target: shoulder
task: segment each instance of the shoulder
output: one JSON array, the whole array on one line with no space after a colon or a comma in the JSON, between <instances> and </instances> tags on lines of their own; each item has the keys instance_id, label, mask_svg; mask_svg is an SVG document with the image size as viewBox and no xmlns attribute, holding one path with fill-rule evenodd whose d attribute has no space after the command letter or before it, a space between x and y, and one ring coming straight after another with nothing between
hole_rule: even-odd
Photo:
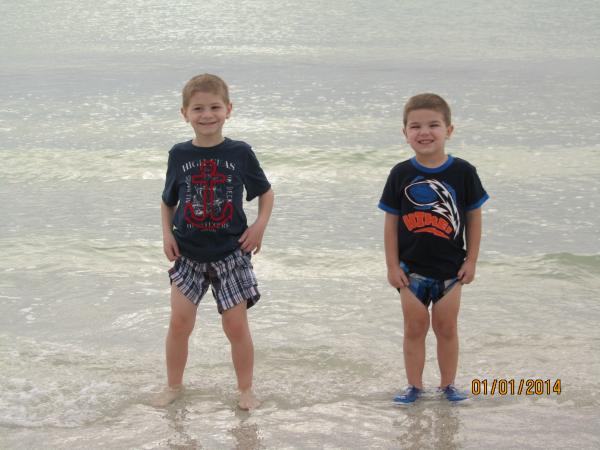
<instances>
[{"instance_id":1,"label":"shoulder","mask_svg":"<svg viewBox=\"0 0 600 450\"><path fill-rule=\"evenodd\" d=\"M252 147L247 143L244 141L231 139L229 138L225 138L224 143L224 144L228 150L236 150L242 152L248 152L252 151Z\"/></svg>"},{"instance_id":2,"label":"shoulder","mask_svg":"<svg viewBox=\"0 0 600 450\"><path fill-rule=\"evenodd\" d=\"M223 143L223 151L227 154L229 159L236 160L245 164L250 160L257 159L251 145L244 141L238 140L234 140L226 137Z\"/></svg>"},{"instance_id":3,"label":"shoulder","mask_svg":"<svg viewBox=\"0 0 600 450\"><path fill-rule=\"evenodd\" d=\"M398 163L392 167L390 171L390 175L393 174L397 174L402 173L408 170L412 170L415 168L412 164L410 159L409 159Z\"/></svg>"},{"instance_id":4,"label":"shoulder","mask_svg":"<svg viewBox=\"0 0 600 450\"><path fill-rule=\"evenodd\" d=\"M459 177L468 180L473 180L478 178L477 170L475 166L470 163L466 160L458 157L454 157L453 163L450 167L448 173L449 176L454 177L458 176Z\"/></svg>"},{"instance_id":5,"label":"shoulder","mask_svg":"<svg viewBox=\"0 0 600 450\"><path fill-rule=\"evenodd\" d=\"M461 170L467 172L475 172L476 170L475 166L470 163L466 160L458 157L453 157L453 167L456 169Z\"/></svg>"},{"instance_id":6,"label":"shoulder","mask_svg":"<svg viewBox=\"0 0 600 450\"><path fill-rule=\"evenodd\" d=\"M172 156L176 156L187 151L189 151L192 147L191 140L188 140L188 141L177 143L169 150L169 155Z\"/></svg>"},{"instance_id":7,"label":"shoulder","mask_svg":"<svg viewBox=\"0 0 600 450\"><path fill-rule=\"evenodd\" d=\"M409 159L398 163L391 168L388 175L388 182L393 182L395 183L400 182L415 174L416 170Z\"/></svg>"},{"instance_id":8,"label":"shoulder","mask_svg":"<svg viewBox=\"0 0 600 450\"><path fill-rule=\"evenodd\" d=\"M241 163L242 170L256 170L260 165L258 158L251 145L244 141L234 140L227 138L223 145L227 145L224 149L229 159L237 161Z\"/></svg>"}]
</instances>

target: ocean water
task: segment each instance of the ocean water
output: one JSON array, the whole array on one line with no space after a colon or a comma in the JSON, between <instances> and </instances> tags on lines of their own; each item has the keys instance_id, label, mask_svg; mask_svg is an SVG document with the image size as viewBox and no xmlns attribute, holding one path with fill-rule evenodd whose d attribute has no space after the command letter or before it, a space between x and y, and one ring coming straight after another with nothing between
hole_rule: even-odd
<instances>
[{"instance_id":1,"label":"ocean water","mask_svg":"<svg viewBox=\"0 0 600 450\"><path fill-rule=\"evenodd\" d=\"M572 5L557 1L368 1L294 2L283 0L202 2L27 0L1 4L0 51L0 160L0 448L218 449L599 448L600 286L600 58L599 3L584 0ZM169 316L167 262L162 253L159 207L169 146L192 136L179 114L179 91L187 79L200 72L216 72L229 81L235 110L225 135L252 143L275 189L276 205L261 252L253 258L263 297L249 315L256 349L255 388L264 405L250 414L236 409L235 382L227 343L210 293L199 308L186 376L187 395L166 410L147 405L164 383L164 339ZM426 90L441 93L451 104L456 129L447 151L474 163L491 198L484 206L484 232L476 282L464 289L459 324L461 348L457 385L470 392L473 380L525 380L560 380L562 392L536 395L473 395L469 404L452 408L435 394L438 377L434 336L428 337L425 381L429 389L424 402L407 409L392 408L390 400L404 385L401 306L394 290L387 285L383 249L383 214L376 207L389 168L412 155L401 134L402 106L409 96ZM256 214L256 203L249 203L249 217Z\"/></svg>"}]
</instances>

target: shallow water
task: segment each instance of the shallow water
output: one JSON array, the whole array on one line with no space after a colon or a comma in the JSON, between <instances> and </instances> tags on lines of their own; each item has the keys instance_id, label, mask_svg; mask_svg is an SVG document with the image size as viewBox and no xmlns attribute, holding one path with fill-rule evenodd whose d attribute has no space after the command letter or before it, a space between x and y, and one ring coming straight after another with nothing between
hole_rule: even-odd
<instances>
[{"instance_id":1,"label":"shallow water","mask_svg":"<svg viewBox=\"0 0 600 450\"><path fill-rule=\"evenodd\" d=\"M590 19L599 13L596 2L581 2L575 7L552 1L517 8L512 2L461 2L442 6L424 2L334 2L330 5L266 1L168 5L163 2L64 2L42 5L28 1L5 6L7 21L0 44L3 57L0 120L0 200L4 217L0 228L0 448L598 448L600 358L595 350L599 342L600 235L598 205L600 155L598 31ZM226 135L251 142L275 188L276 206L261 253L254 258L263 298L249 314L256 348L256 390L264 404L250 414L235 409L235 382L224 335L210 293L202 305L191 344L186 396L164 411L147 405L164 382L163 343L169 316L167 262L162 253L159 207L168 150L174 142L190 138L190 131L178 116L179 88L192 74L215 71L230 81L235 110ZM425 380L429 388L425 401L408 409L392 408L389 401L404 384L401 308L394 290L386 285L382 238L383 214L375 208L390 167L411 155L400 133L402 105L411 94L424 91L440 92L451 102L456 128L448 151L474 163L492 199L484 206L484 236L476 282L464 289L460 319L461 353L457 385L470 391L472 379L561 379L561 395L479 395L457 408L445 404L434 392L438 378L434 338L429 336Z\"/></svg>"}]
</instances>

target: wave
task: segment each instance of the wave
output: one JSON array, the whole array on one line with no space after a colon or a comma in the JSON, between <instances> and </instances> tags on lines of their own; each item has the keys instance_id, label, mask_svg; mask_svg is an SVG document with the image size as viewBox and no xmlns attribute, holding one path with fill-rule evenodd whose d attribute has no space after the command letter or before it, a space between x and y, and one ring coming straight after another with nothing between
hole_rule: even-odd
<instances>
[{"instance_id":1,"label":"wave","mask_svg":"<svg viewBox=\"0 0 600 450\"><path fill-rule=\"evenodd\" d=\"M506 255L496 256L489 260L482 260L481 266L509 267L515 270L519 273L524 273L528 276L535 276L544 278L567 279L600 278L600 254L577 254L566 252L559 252L524 256L516 256Z\"/></svg>"},{"instance_id":2,"label":"wave","mask_svg":"<svg viewBox=\"0 0 600 450\"><path fill-rule=\"evenodd\" d=\"M11 271L26 269L31 270L35 269L39 273L54 273L62 271L74 273L139 273L152 274L164 271L164 256L162 252L162 244L161 240L139 239L112 241L105 239L94 239L62 238L58 236L40 236L36 237L24 237L11 242L0 240L0 247L4 252L0 270Z\"/></svg>"},{"instance_id":3,"label":"wave","mask_svg":"<svg viewBox=\"0 0 600 450\"><path fill-rule=\"evenodd\" d=\"M569 267L574 267L586 270L593 270L597 271L600 270L600 254L589 254L589 255L569 253L565 252L555 253L541 255L536 258L541 264L554 264Z\"/></svg>"}]
</instances>

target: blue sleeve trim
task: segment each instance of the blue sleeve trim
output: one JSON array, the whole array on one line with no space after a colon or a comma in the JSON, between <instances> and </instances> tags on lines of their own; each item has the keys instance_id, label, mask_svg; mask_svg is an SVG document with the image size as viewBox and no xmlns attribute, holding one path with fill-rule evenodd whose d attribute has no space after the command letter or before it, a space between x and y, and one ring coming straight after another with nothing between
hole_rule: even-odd
<instances>
[{"instance_id":1,"label":"blue sleeve trim","mask_svg":"<svg viewBox=\"0 0 600 450\"><path fill-rule=\"evenodd\" d=\"M395 215L399 215L401 214L399 210L392 208L382 202L379 202L378 207L380 209L384 211Z\"/></svg>"},{"instance_id":2,"label":"blue sleeve trim","mask_svg":"<svg viewBox=\"0 0 600 450\"><path fill-rule=\"evenodd\" d=\"M489 199L489 195L486 193L479 201L472 205L466 208L467 211L470 211L476 209L480 207Z\"/></svg>"}]
</instances>

